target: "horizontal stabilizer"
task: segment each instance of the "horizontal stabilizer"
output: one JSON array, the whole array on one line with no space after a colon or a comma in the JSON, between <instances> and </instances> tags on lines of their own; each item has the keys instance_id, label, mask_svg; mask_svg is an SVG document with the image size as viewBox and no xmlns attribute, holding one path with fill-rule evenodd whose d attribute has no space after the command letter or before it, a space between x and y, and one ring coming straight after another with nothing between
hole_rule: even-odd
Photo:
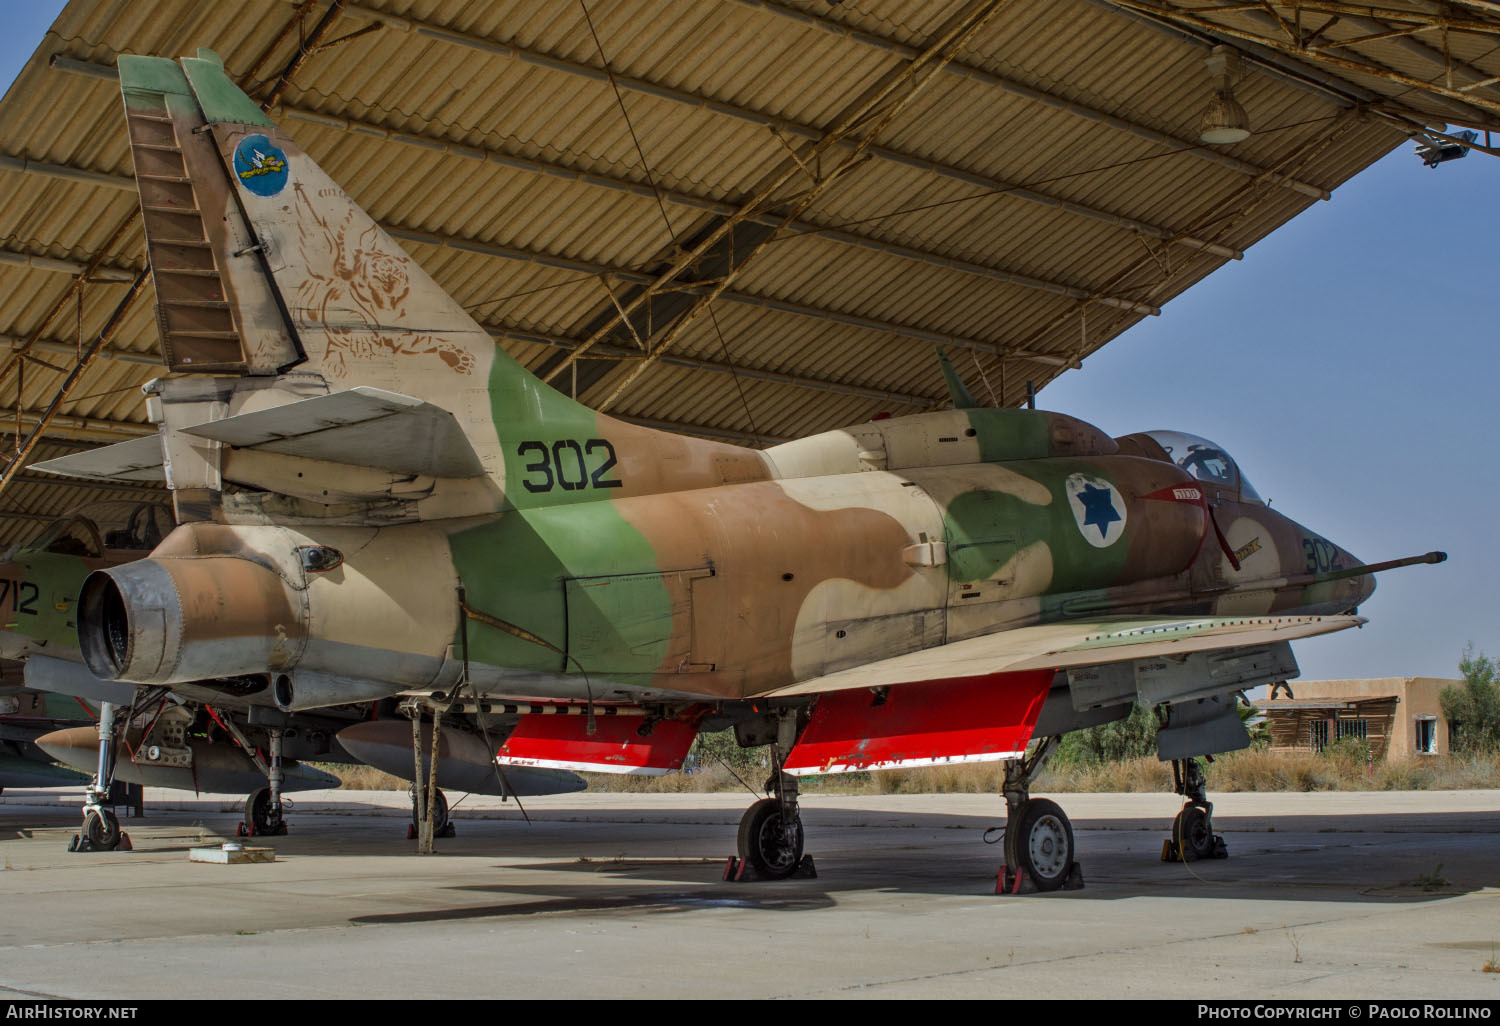
<instances>
[{"instance_id":1,"label":"horizontal stabilizer","mask_svg":"<svg viewBox=\"0 0 1500 1026\"><path fill-rule=\"evenodd\" d=\"M879 698L866 690L849 690L821 696L810 720L783 766L792 775L838 773L1014 759L1023 756L1055 676L1049 669L891 688Z\"/></svg>"},{"instance_id":2,"label":"horizontal stabilizer","mask_svg":"<svg viewBox=\"0 0 1500 1026\"><path fill-rule=\"evenodd\" d=\"M585 716L529 714L523 716L499 750L498 761L504 765L619 774L660 775L680 768L698 732L696 725L677 721L657 722L646 737L638 733L644 719L637 716L597 716L593 735L588 732L589 723Z\"/></svg>"},{"instance_id":3,"label":"horizontal stabilizer","mask_svg":"<svg viewBox=\"0 0 1500 1026\"><path fill-rule=\"evenodd\" d=\"M370 387L355 388L210 422L184 429L189 434L235 446L398 473L460 478L483 474L483 467L453 415L438 406L407 396Z\"/></svg>"},{"instance_id":4,"label":"horizontal stabilizer","mask_svg":"<svg viewBox=\"0 0 1500 1026\"><path fill-rule=\"evenodd\" d=\"M92 479L122 481L165 482L163 449L160 435L153 434L33 464L30 469L47 473Z\"/></svg>"},{"instance_id":5,"label":"horizontal stabilizer","mask_svg":"<svg viewBox=\"0 0 1500 1026\"><path fill-rule=\"evenodd\" d=\"M1365 624L1363 617L1343 616L1125 618L1021 627L914 652L803 681L770 693L776 697L911 683L943 681L1027 670L1053 670L1294 640Z\"/></svg>"}]
</instances>

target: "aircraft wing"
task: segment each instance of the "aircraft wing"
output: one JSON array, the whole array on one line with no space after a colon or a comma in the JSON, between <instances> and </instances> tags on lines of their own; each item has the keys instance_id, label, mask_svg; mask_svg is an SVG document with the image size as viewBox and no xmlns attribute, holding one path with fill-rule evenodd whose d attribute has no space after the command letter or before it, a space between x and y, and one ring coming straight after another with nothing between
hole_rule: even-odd
<instances>
[{"instance_id":1,"label":"aircraft wing","mask_svg":"<svg viewBox=\"0 0 1500 1026\"><path fill-rule=\"evenodd\" d=\"M788 696L934 681L945 681L1032 670L1055 670L1156 657L1184 656L1191 653L1296 640L1364 624L1364 617L1336 616L1117 618L1015 628L841 670L773 691L769 696Z\"/></svg>"}]
</instances>

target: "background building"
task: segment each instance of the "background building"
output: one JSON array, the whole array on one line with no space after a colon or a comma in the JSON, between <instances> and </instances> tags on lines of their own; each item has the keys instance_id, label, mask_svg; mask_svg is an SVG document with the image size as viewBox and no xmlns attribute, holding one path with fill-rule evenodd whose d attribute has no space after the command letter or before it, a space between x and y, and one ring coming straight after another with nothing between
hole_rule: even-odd
<instances>
[{"instance_id":1,"label":"background building","mask_svg":"<svg viewBox=\"0 0 1500 1026\"><path fill-rule=\"evenodd\" d=\"M1275 688L1276 698L1257 702L1269 725L1272 749L1320 751L1328 744L1348 736L1369 742L1373 758L1403 759L1449 752L1450 727L1441 709L1440 694L1444 688L1462 684L1459 680L1428 677L1410 677L1291 682L1292 697L1285 697L1288 688Z\"/></svg>"}]
</instances>

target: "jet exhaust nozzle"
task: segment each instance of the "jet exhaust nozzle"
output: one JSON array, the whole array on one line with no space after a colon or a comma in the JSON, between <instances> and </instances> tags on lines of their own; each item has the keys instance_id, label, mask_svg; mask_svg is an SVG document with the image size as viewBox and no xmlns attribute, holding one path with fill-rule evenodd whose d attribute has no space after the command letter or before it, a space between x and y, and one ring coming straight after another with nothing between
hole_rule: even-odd
<instances>
[{"instance_id":1,"label":"jet exhaust nozzle","mask_svg":"<svg viewBox=\"0 0 1500 1026\"><path fill-rule=\"evenodd\" d=\"M78 626L80 647L89 670L99 678L147 684L173 684L205 679L275 672L294 664L306 637L305 598L275 571L262 564L237 556L154 557L92 573L81 591Z\"/></svg>"}]
</instances>

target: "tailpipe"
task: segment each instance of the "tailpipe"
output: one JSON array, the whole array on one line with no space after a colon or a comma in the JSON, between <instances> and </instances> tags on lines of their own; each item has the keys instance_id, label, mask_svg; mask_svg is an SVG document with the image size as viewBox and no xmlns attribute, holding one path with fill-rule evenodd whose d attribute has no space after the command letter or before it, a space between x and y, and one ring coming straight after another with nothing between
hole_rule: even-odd
<instances>
[{"instance_id":1,"label":"tailpipe","mask_svg":"<svg viewBox=\"0 0 1500 1026\"><path fill-rule=\"evenodd\" d=\"M173 684L278 671L294 665L306 639L306 597L265 564L233 556L152 557L90 574L81 592L78 625L80 649L91 672L99 678L145 684Z\"/></svg>"}]
</instances>

